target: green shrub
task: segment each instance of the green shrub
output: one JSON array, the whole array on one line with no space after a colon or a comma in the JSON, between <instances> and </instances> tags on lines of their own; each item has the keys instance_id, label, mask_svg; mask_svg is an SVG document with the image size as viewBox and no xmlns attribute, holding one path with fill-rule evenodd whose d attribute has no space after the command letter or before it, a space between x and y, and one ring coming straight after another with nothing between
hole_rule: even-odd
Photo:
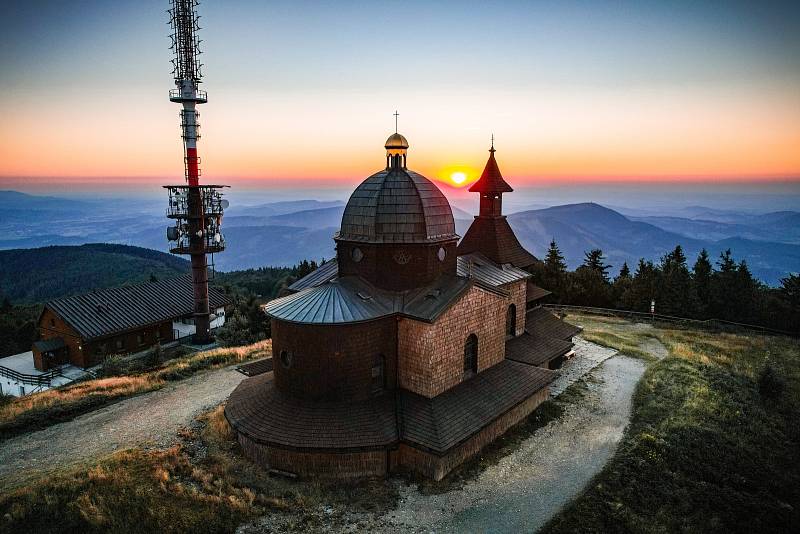
<instances>
[{"instance_id":1,"label":"green shrub","mask_svg":"<svg viewBox=\"0 0 800 534\"><path fill-rule=\"evenodd\" d=\"M121 355L115 354L106 357L103 361L100 371L101 376L106 377L120 376L126 374L129 370L129 365Z\"/></svg>"},{"instance_id":2,"label":"green shrub","mask_svg":"<svg viewBox=\"0 0 800 534\"><path fill-rule=\"evenodd\" d=\"M782 396L786 386L786 381L772 365L767 364L760 374L758 382L759 392L762 397L774 400L778 399Z\"/></svg>"}]
</instances>

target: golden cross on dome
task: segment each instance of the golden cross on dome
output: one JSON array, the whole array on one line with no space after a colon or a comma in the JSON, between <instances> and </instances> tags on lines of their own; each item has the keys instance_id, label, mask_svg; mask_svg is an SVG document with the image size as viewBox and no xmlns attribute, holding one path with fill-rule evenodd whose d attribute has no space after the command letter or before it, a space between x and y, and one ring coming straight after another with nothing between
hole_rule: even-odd
<instances>
[{"instance_id":1,"label":"golden cross on dome","mask_svg":"<svg viewBox=\"0 0 800 534\"><path fill-rule=\"evenodd\" d=\"M398 118L399 114L396 109L395 114L393 114L395 118L395 124L396 128L395 129L395 133L398 133Z\"/></svg>"}]
</instances>

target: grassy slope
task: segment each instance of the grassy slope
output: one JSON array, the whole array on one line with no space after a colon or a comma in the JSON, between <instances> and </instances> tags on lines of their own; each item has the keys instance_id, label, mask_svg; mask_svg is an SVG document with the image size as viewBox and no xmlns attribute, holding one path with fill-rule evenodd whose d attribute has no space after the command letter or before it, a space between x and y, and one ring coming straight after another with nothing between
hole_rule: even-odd
<instances>
[{"instance_id":1,"label":"grassy slope","mask_svg":"<svg viewBox=\"0 0 800 534\"><path fill-rule=\"evenodd\" d=\"M243 459L223 413L223 405L200 417L202 429L184 431L182 443L167 450L126 450L102 459L95 465L70 471L0 496L0 532L96 533L115 532L138 533L233 532L238 525L267 513L275 532L318 532L330 527L339 517L319 512L321 502L356 512L391 508L397 496L395 488L381 480L336 483L329 485L271 477L259 467ZM291 513L281 516L283 510Z\"/></svg>"},{"instance_id":2,"label":"grassy slope","mask_svg":"<svg viewBox=\"0 0 800 534\"><path fill-rule=\"evenodd\" d=\"M269 356L271 352L271 339L247 346L231 348L219 348L168 361L157 369L132 376L123 376L91 380L14 399L0 407L0 439L43 428L67 420L130 396L158 389L170 382L186 378L204 369L221 367L237 362Z\"/></svg>"},{"instance_id":3,"label":"grassy slope","mask_svg":"<svg viewBox=\"0 0 800 534\"><path fill-rule=\"evenodd\" d=\"M656 335L670 350L671 356L650 366L635 392L632 421L615 456L586 490L543 529L544 533L591 532L787 532L800 528L800 395L800 354L798 342L787 338L716 333L668 328L647 331L640 336ZM768 362L786 382L784 392L774 398L759 391L759 375ZM614 321L594 318L589 321L577 320L595 334L614 345ZM634 341L636 335L625 329L616 341L621 350Z\"/></svg>"}]
</instances>

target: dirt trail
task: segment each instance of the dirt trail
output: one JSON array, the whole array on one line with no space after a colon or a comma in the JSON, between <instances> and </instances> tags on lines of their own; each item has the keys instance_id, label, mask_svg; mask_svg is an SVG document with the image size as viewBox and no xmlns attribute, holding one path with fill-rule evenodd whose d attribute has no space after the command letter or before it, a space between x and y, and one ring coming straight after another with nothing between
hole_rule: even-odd
<instances>
[{"instance_id":1,"label":"dirt trail","mask_svg":"<svg viewBox=\"0 0 800 534\"><path fill-rule=\"evenodd\" d=\"M177 429L189 425L197 414L225 400L231 391L246 377L231 367L201 373L153 392L130 398L81 416L71 421L59 424L40 431L12 438L0 443L0 490L5 490L41 476L46 473L112 453L116 450L136 446L170 446L177 438Z\"/></svg>"},{"instance_id":2,"label":"dirt trail","mask_svg":"<svg viewBox=\"0 0 800 534\"><path fill-rule=\"evenodd\" d=\"M646 366L642 360L620 355L607 360L591 373L592 380L587 382L589 392L576 403L568 405L562 417L537 432L515 451L484 471L480 476L459 490L437 495L421 495L414 486L404 488L400 505L381 519L379 528L393 531L434 532L492 532L501 533L534 532L543 526L560 508L578 494L613 454L629 421L632 393Z\"/></svg>"}]
</instances>

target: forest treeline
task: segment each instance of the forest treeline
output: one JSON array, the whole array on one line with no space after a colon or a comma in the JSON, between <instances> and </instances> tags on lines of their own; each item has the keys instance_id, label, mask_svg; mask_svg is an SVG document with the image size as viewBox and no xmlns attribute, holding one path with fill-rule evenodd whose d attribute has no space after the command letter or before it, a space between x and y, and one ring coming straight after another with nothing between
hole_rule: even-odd
<instances>
[{"instance_id":1,"label":"forest treeline","mask_svg":"<svg viewBox=\"0 0 800 534\"><path fill-rule=\"evenodd\" d=\"M680 245L656 262L641 259L632 271L626 262L613 278L601 249L586 251L583 264L573 271L568 271L565 261L556 242L552 241L545 257L535 268L533 278L536 283L553 292L550 302L645 312L651 312L651 302L655 301L655 313L697 319L718 319L766 327L791 332L800 332L800 277L795 273L784 278L780 287L772 288L755 279L744 260L737 262L730 249L722 252L718 258L711 258L705 249L700 252L691 267Z\"/></svg>"}]
</instances>

